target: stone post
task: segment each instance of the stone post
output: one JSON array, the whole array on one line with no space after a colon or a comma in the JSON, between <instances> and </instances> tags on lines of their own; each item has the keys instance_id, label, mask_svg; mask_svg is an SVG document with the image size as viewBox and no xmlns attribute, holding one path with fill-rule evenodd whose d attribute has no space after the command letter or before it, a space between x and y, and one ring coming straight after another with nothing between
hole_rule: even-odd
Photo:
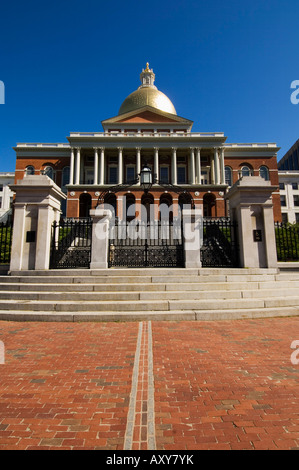
<instances>
[{"instance_id":1,"label":"stone post","mask_svg":"<svg viewBox=\"0 0 299 470\"><path fill-rule=\"evenodd\" d=\"M240 179L233 185L225 197L229 202L229 206L231 218L237 220L240 252L240 263L241 267L252 268L277 268L277 256L273 213L272 192L278 189L276 186L271 186L270 181L266 181L259 176L247 176Z\"/></svg>"},{"instance_id":2,"label":"stone post","mask_svg":"<svg viewBox=\"0 0 299 470\"><path fill-rule=\"evenodd\" d=\"M14 185L9 186L16 193L14 207L14 219L10 271L27 270L44 270L49 269L51 236L51 231L54 220L59 221L61 210L61 201L67 197L54 182L47 175L28 175Z\"/></svg>"},{"instance_id":3,"label":"stone post","mask_svg":"<svg viewBox=\"0 0 299 470\"><path fill-rule=\"evenodd\" d=\"M183 217L183 233L184 239L185 261L185 268L201 268L201 261L200 250L202 245L203 239L203 228L202 213L201 209L194 209L196 210L188 209L183 209L182 213Z\"/></svg>"},{"instance_id":4,"label":"stone post","mask_svg":"<svg viewBox=\"0 0 299 470\"><path fill-rule=\"evenodd\" d=\"M112 217L112 212L108 209L97 208L90 211L90 215L93 220L92 227L92 237L91 254L91 258L90 269L102 269L108 268L109 237L109 228L110 220Z\"/></svg>"}]
</instances>

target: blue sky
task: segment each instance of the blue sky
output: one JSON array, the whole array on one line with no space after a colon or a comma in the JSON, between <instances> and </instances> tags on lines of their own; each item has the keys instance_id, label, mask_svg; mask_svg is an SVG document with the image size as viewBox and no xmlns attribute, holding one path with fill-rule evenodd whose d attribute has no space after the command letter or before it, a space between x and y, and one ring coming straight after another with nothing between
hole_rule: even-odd
<instances>
[{"instance_id":1,"label":"blue sky","mask_svg":"<svg viewBox=\"0 0 299 470\"><path fill-rule=\"evenodd\" d=\"M139 75L148 60L156 75L156 84L172 101L179 115L194 121L193 130L205 132L222 131L227 137L227 142L276 142L281 148L278 155L278 161L299 137L299 105L291 104L291 82L299 79L298 52L298 28L299 0L258 0L196 1L190 0L112 1L93 0L77 1L28 1L1 2L0 11L0 79L5 85L5 104L0 104L0 171L13 171L15 167L15 153L12 148L18 142L67 142L66 137L71 131L102 131L101 121L116 115L123 100L140 85Z\"/></svg>"}]
</instances>

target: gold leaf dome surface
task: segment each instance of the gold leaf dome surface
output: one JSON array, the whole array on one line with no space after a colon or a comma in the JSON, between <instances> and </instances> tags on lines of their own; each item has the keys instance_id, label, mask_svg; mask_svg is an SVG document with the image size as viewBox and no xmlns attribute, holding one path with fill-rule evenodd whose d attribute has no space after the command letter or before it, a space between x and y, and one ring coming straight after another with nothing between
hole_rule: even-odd
<instances>
[{"instance_id":1,"label":"gold leaf dome surface","mask_svg":"<svg viewBox=\"0 0 299 470\"><path fill-rule=\"evenodd\" d=\"M150 106L165 112L173 114L177 114L174 106L169 98L165 94L158 90L156 86L153 85L155 76L152 70L148 68L148 63L147 68L142 72L140 76L142 84L137 90L132 93L125 99L120 108L118 115L133 111L145 106Z\"/></svg>"}]
</instances>

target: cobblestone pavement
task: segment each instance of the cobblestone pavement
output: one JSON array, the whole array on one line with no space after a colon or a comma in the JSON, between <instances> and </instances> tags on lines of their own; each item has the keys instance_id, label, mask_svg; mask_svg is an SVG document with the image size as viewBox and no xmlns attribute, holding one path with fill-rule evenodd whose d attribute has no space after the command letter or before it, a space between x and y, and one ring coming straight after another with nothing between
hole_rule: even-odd
<instances>
[{"instance_id":1,"label":"cobblestone pavement","mask_svg":"<svg viewBox=\"0 0 299 470\"><path fill-rule=\"evenodd\" d=\"M299 340L299 317L213 322L154 322L102 323L42 323L0 322L0 419L0 449L102 449L109 450L150 449L154 450L239 449L299 449L299 367L296 363L299 356L291 346L292 341Z\"/></svg>"}]
</instances>

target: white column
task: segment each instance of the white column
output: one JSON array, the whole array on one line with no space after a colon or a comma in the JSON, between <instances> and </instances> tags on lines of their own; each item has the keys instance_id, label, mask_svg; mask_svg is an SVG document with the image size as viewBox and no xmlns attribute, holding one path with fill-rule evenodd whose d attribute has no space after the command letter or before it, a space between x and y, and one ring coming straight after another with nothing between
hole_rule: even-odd
<instances>
[{"instance_id":1,"label":"white column","mask_svg":"<svg viewBox=\"0 0 299 470\"><path fill-rule=\"evenodd\" d=\"M101 151L100 156L100 185L104 185L104 181L105 163L105 148L102 147L100 150Z\"/></svg>"},{"instance_id":2,"label":"white column","mask_svg":"<svg viewBox=\"0 0 299 470\"><path fill-rule=\"evenodd\" d=\"M91 254L91 258L90 269L106 269L108 266L109 242L109 227L110 221L112 217L112 211L105 209L97 209L89 211L93 220L92 223L92 235Z\"/></svg>"},{"instance_id":3,"label":"white column","mask_svg":"<svg viewBox=\"0 0 299 470\"><path fill-rule=\"evenodd\" d=\"M220 159L221 171L221 184L225 184L225 170L224 153L224 149L222 146L221 151Z\"/></svg>"},{"instance_id":4,"label":"white column","mask_svg":"<svg viewBox=\"0 0 299 470\"><path fill-rule=\"evenodd\" d=\"M123 182L123 155L122 150L124 150L120 147L118 147L118 184L122 184Z\"/></svg>"},{"instance_id":5,"label":"white column","mask_svg":"<svg viewBox=\"0 0 299 470\"><path fill-rule=\"evenodd\" d=\"M196 151L196 174L197 184L201 184L201 161L200 148L197 148Z\"/></svg>"},{"instance_id":6,"label":"white column","mask_svg":"<svg viewBox=\"0 0 299 470\"><path fill-rule=\"evenodd\" d=\"M136 176L137 178L140 174L141 170L141 149L142 148L138 147L136 149ZM140 185L140 181L139 179L137 184L138 186Z\"/></svg>"},{"instance_id":7,"label":"white column","mask_svg":"<svg viewBox=\"0 0 299 470\"><path fill-rule=\"evenodd\" d=\"M71 151L70 166L70 175L69 184L72 185L74 184L74 150L72 147Z\"/></svg>"},{"instance_id":8,"label":"white column","mask_svg":"<svg viewBox=\"0 0 299 470\"><path fill-rule=\"evenodd\" d=\"M158 182L160 178L159 173L159 148L155 147L154 150L154 176L155 174Z\"/></svg>"},{"instance_id":9,"label":"white column","mask_svg":"<svg viewBox=\"0 0 299 470\"><path fill-rule=\"evenodd\" d=\"M177 165L176 148L172 148L172 183L173 185L177 185Z\"/></svg>"},{"instance_id":10,"label":"white column","mask_svg":"<svg viewBox=\"0 0 299 470\"><path fill-rule=\"evenodd\" d=\"M190 148L190 184L192 184L194 185L196 181L195 170L195 161L194 152L194 148Z\"/></svg>"},{"instance_id":11,"label":"white column","mask_svg":"<svg viewBox=\"0 0 299 470\"><path fill-rule=\"evenodd\" d=\"M98 148L94 148L94 185L97 185L98 183Z\"/></svg>"},{"instance_id":12,"label":"white column","mask_svg":"<svg viewBox=\"0 0 299 470\"><path fill-rule=\"evenodd\" d=\"M76 183L74 184L79 185L80 183L80 148L77 148L76 163Z\"/></svg>"},{"instance_id":13,"label":"white column","mask_svg":"<svg viewBox=\"0 0 299 470\"><path fill-rule=\"evenodd\" d=\"M215 184L219 184L220 180L219 175L219 165L218 150L216 147L214 150L214 162L215 180Z\"/></svg>"}]
</instances>

